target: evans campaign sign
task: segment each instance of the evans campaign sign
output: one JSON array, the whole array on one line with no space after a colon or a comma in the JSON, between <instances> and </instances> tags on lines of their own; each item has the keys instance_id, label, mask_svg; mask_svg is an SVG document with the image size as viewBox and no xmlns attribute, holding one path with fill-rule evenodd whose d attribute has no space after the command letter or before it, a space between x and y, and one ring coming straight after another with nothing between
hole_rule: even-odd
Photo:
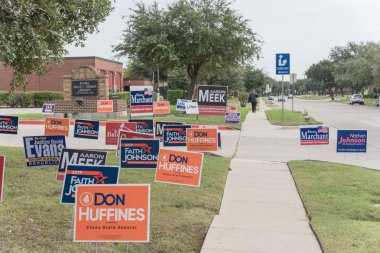
<instances>
[{"instance_id":1,"label":"evans campaign sign","mask_svg":"<svg viewBox=\"0 0 380 253\"><path fill-rule=\"evenodd\" d=\"M186 129L191 128L191 125L164 125L163 140L163 145L166 146L186 146Z\"/></svg>"},{"instance_id":2,"label":"evans campaign sign","mask_svg":"<svg viewBox=\"0 0 380 253\"><path fill-rule=\"evenodd\" d=\"M57 174L56 179L59 180L64 180L65 173L68 165L70 164L77 165L105 165L106 162L107 152L99 151L80 150L76 149L63 149L60 157Z\"/></svg>"},{"instance_id":3,"label":"evans campaign sign","mask_svg":"<svg viewBox=\"0 0 380 253\"><path fill-rule=\"evenodd\" d=\"M68 165L62 189L61 198L61 204L75 204L75 197L76 189L77 185L108 184L117 184L119 175L119 167L115 166L101 166L79 165Z\"/></svg>"},{"instance_id":4,"label":"evans campaign sign","mask_svg":"<svg viewBox=\"0 0 380 253\"><path fill-rule=\"evenodd\" d=\"M158 158L159 146L159 140L155 139L156 140L146 139L121 139L121 151L120 160L121 168L156 168Z\"/></svg>"},{"instance_id":5,"label":"evans campaign sign","mask_svg":"<svg viewBox=\"0 0 380 253\"><path fill-rule=\"evenodd\" d=\"M11 116L7 116L1 115L0 118L0 133L7 134L17 134L18 128L18 117Z\"/></svg>"},{"instance_id":6,"label":"evans campaign sign","mask_svg":"<svg viewBox=\"0 0 380 253\"><path fill-rule=\"evenodd\" d=\"M157 164L155 180L156 182L160 182L174 184L185 185L199 187L200 185L202 171L203 161L203 154L199 153L182 151L177 151L165 149L160 149L159 158Z\"/></svg>"},{"instance_id":7,"label":"evans campaign sign","mask_svg":"<svg viewBox=\"0 0 380 253\"><path fill-rule=\"evenodd\" d=\"M119 185L78 185L77 190L74 213L74 241L81 242L149 242L150 212L150 184L121 184Z\"/></svg>"},{"instance_id":8,"label":"evans campaign sign","mask_svg":"<svg viewBox=\"0 0 380 253\"><path fill-rule=\"evenodd\" d=\"M136 123L137 127L136 132L141 133L150 134L154 134L154 129L153 120L151 119L130 119L129 122Z\"/></svg>"},{"instance_id":9,"label":"evans campaign sign","mask_svg":"<svg viewBox=\"0 0 380 253\"><path fill-rule=\"evenodd\" d=\"M136 116L153 115L153 86L131 86L130 89L130 106L131 116Z\"/></svg>"},{"instance_id":10,"label":"evans campaign sign","mask_svg":"<svg viewBox=\"0 0 380 253\"><path fill-rule=\"evenodd\" d=\"M0 202L2 202L3 196L3 185L4 181L5 167L5 156L0 156Z\"/></svg>"},{"instance_id":11,"label":"evans campaign sign","mask_svg":"<svg viewBox=\"0 0 380 253\"><path fill-rule=\"evenodd\" d=\"M60 159L61 151L66 147L65 136L27 136L23 137L25 157L26 159L26 166L30 167L35 166L51 166L58 165Z\"/></svg>"},{"instance_id":12,"label":"evans campaign sign","mask_svg":"<svg viewBox=\"0 0 380 253\"><path fill-rule=\"evenodd\" d=\"M367 149L367 130L338 130L337 135L337 152L356 152L365 153Z\"/></svg>"},{"instance_id":13,"label":"evans campaign sign","mask_svg":"<svg viewBox=\"0 0 380 253\"><path fill-rule=\"evenodd\" d=\"M99 131L99 121L82 120L76 119L75 121L74 134L74 138L97 139L98 139Z\"/></svg>"},{"instance_id":14,"label":"evans campaign sign","mask_svg":"<svg viewBox=\"0 0 380 253\"><path fill-rule=\"evenodd\" d=\"M325 126L308 126L306 127L301 127L300 130L300 144L303 145L325 145L329 144L329 127Z\"/></svg>"},{"instance_id":15,"label":"evans campaign sign","mask_svg":"<svg viewBox=\"0 0 380 253\"><path fill-rule=\"evenodd\" d=\"M199 115L206 115L225 116L226 108L227 104L228 90L228 86L211 86L207 85L205 86L198 86L198 97Z\"/></svg>"}]
</instances>

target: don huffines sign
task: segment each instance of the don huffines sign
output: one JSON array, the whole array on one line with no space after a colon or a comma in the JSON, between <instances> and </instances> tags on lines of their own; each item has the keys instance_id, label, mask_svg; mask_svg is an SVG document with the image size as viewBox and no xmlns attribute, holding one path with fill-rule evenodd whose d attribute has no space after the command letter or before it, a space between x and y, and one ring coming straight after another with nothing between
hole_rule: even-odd
<instances>
[{"instance_id":1,"label":"don huffines sign","mask_svg":"<svg viewBox=\"0 0 380 253\"><path fill-rule=\"evenodd\" d=\"M158 157L159 148L160 144L158 139L153 140L151 139L121 139L121 154L120 159L121 168L156 168L157 161Z\"/></svg>"},{"instance_id":2,"label":"don huffines sign","mask_svg":"<svg viewBox=\"0 0 380 253\"><path fill-rule=\"evenodd\" d=\"M208 115L225 116L226 108L227 104L228 88L227 86L210 86L198 86L198 97L199 115Z\"/></svg>"},{"instance_id":3,"label":"don huffines sign","mask_svg":"<svg viewBox=\"0 0 380 253\"><path fill-rule=\"evenodd\" d=\"M356 152L365 153L367 149L367 130L338 130L337 135L337 152Z\"/></svg>"},{"instance_id":4,"label":"don huffines sign","mask_svg":"<svg viewBox=\"0 0 380 253\"><path fill-rule=\"evenodd\" d=\"M12 116L2 116L4 115L0 116L0 133L7 134L17 134L18 130L18 117Z\"/></svg>"},{"instance_id":5,"label":"don huffines sign","mask_svg":"<svg viewBox=\"0 0 380 253\"><path fill-rule=\"evenodd\" d=\"M72 80L72 96L97 96L98 94L98 80Z\"/></svg>"},{"instance_id":6,"label":"don huffines sign","mask_svg":"<svg viewBox=\"0 0 380 253\"><path fill-rule=\"evenodd\" d=\"M74 134L74 138L97 139L98 139L99 129L99 121L82 120L76 119L75 121Z\"/></svg>"},{"instance_id":7,"label":"don huffines sign","mask_svg":"<svg viewBox=\"0 0 380 253\"><path fill-rule=\"evenodd\" d=\"M99 151L94 151L74 149L63 149L61 153L59 164L58 166L58 170L56 179L59 180L64 180L65 173L68 165L70 164L77 165L105 165L106 162L107 152Z\"/></svg>"},{"instance_id":8,"label":"don huffines sign","mask_svg":"<svg viewBox=\"0 0 380 253\"><path fill-rule=\"evenodd\" d=\"M130 89L130 106L131 116L137 116L142 115L140 116L149 115L153 115L153 87L151 86L131 86Z\"/></svg>"},{"instance_id":9,"label":"don huffines sign","mask_svg":"<svg viewBox=\"0 0 380 253\"><path fill-rule=\"evenodd\" d=\"M61 151L66 147L65 136L27 136L23 137L25 157L26 159L26 164L28 167L35 166L47 166L58 165L60 159Z\"/></svg>"},{"instance_id":10,"label":"don huffines sign","mask_svg":"<svg viewBox=\"0 0 380 253\"><path fill-rule=\"evenodd\" d=\"M132 184L128 185L122 184L118 185L78 185L77 190L74 213L74 241L87 242L149 242L150 212L150 184Z\"/></svg>"},{"instance_id":11,"label":"don huffines sign","mask_svg":"<svg viewBox=\"0 0 380 253\"><path fill-rule=\"evenodd\" d=\"M115 166L101 166L79 165L68 165L62 189L61 198L61 204L75 204L75 199L76 187L80 184L87 184L85 185L94 184L118 184L119 167Z\"/></svg>"},{"instance_id":12,"label":"don huffines sign","mask_svg":"<svg viewBox=\"0 0 380 253\"><path fill-rule=\"evenodd\" d=\"M325 145L329 144L329 127L325 126L308 126L306 127L301 127L300 130L300 144L303 145Z\"/></svg>"}]
</instances>

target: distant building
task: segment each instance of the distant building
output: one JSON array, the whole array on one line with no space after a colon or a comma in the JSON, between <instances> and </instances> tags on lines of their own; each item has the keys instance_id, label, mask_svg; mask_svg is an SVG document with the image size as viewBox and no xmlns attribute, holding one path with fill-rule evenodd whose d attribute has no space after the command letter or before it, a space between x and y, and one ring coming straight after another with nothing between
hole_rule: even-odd
<instances>
[{"instance_id":1,"label":"distant building","mask_svg":"<svg viewBox=\"0 0 380 253\"><path fill-rule=\"evenodd\" d=\"M128 87L133 86L152 86L152 80L138 79L130 79L124 78L123 83L124 89L122 90L127 91L128 91L131 89Z\"/></svg>"},{"instance_id":2,"label":"distant building","mask_svg":"<svg viewBox=\"0 0 380 253\"><path fill-rule=\"evenodd\" d=\"M29 82L27 90L30 91L50 91L63 92L63 81L62 76L67 75L71 75L73 70L82 65L89 65L95 68L99 73L99 75L108 75L109 85L111 92L122 91L123 89L123 63L94 56L90 56L88 57L65 57L62 64L57 67L54 67L46 76L41 76L34 74L27 77ZM6 68L3 62L0 62L0 91L8 91L10 88L10 83L13 76L13 72L12 68Z\"/></svg>"}]
</instances>

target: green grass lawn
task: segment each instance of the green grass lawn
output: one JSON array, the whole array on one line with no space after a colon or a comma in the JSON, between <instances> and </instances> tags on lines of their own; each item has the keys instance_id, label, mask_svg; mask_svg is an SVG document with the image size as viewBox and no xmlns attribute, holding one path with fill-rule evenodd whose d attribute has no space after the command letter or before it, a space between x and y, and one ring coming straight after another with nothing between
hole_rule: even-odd
<instances>
[{"instance_id":1,"label":"green grass lawn","mask_svg":"<svg viewBox=\"0 0 380 253\"><path fill-rule=\"evenodd\" d=\"M350 96L336 96L334 100L334 102L346 103L347 105L349 102L349 100ZM374 98L364 98L364 105L371 106L375 106L376 104L376 99Z\"/></svg>"},{"instance_id":2,"label":"green grass lawn","mask_svg":"<svg viewBox=\"0 0 380 253\"><path fill-rule=\"evenodd\" d=\"M297 111L293 112L289 110L284 110L284 120L282 123L282 110L280 109L274 109L270 110L266 110L265 112L270 123L274 125L287 126L309 125L317 124L321 124L322 123L318 121L311 117L308 121L305 121L303 116L301 112Z\"/></svg>"},{"instance_id":3,"label":"green grass lawn","mask_svg":"<svg viewBox=\"0 0 380 253\"><path fill-rule=\"evenodd\" d=\"M379 186L380 178L380 172L359 167L347 165L332 163L312 161L290 161L289 166L294 178L301 197L310 219L311 224L319 239L325 253L376 253L380 252L380 207L375 207L375 204L380 204L380 190Z\"/></svg>"},{"instance_id":4,"label":"green grass lawn","mask_svg":"<svg viewBox=\"0 0 380 253\"><path fill-rule=\"evenodd\" d=\"M277 107L277 106L274 102L273 100L268 100L268 98L266 97L262 97L263 101L265 102L266 106L271 107Z\"/></svg>"},{"instance_id":5,"label":"green grass lawn","mask_svg":"<svg viewBox=\"0 0 380 253\"><path fill-rule=\"evenodd\" d=\"M18 116L19 118L19 120L43 120L44 118L44 114L40 113L27 113L29 114L25 114L11 115L14 116Z\"/></svg>"},{"instance_id":6,"label":"green grass lawn","mask_svg":"<svg viewBox=\"0 0 380 253\"><path fill-rule=\"evenodd\" d=\"M317 95L297 95L296 98L304 99L309 100L323 100L330 99L332 98L328 95L321 96Z\"/></svg>"},{"instance_id":7,"label":"green grass lawn","mask_svg":"<svg viewBox=\"0 0 380 253\"><path fill-rule=\"evenodd\" d=\"M0 147L0 154L6 155L6 164L4 194L4 198L0 205L0 252L96 252L96 243L74 243L72 227L73 205L59 205L62 183L55 180L56 167L25 168L23 148ZM122 170L119 178L119 183L151 183L151 236L150 243L129 243L129 252L199 252L212 220L219 210L229 165L231 159L206 155L202 175L201 188L154 183L154 170ZM126 243L98 243L97 252L126 252ZM109 152L107 164L114 165L119 164L114 152Z\"/></svg>"}]
</instances>

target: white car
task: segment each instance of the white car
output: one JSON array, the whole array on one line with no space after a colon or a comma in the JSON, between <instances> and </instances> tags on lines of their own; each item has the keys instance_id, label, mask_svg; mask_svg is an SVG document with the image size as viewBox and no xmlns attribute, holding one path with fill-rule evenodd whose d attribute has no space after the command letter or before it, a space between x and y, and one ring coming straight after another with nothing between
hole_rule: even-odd
<instances>
[{"instance_id":1,"label":"white car","mask_svg":"<svg viewBox=\"0 0 380 253\"><path fill-rule=\"evenodd\" d=\"M376 101L376 106L379 107L380 105L380 95Z\"/></svg>"},{"instance_id":2,"label":"white car","mask_svg":"<svg viewBox=\"0 0 380 253\"><path fill-rule=\"evenodd\" d=\"M349 104L352 105L357 104L364 105L364 99L362 95L360 94L354 94L350 97L349 102Z\"/></svg>"}]
</instances>

